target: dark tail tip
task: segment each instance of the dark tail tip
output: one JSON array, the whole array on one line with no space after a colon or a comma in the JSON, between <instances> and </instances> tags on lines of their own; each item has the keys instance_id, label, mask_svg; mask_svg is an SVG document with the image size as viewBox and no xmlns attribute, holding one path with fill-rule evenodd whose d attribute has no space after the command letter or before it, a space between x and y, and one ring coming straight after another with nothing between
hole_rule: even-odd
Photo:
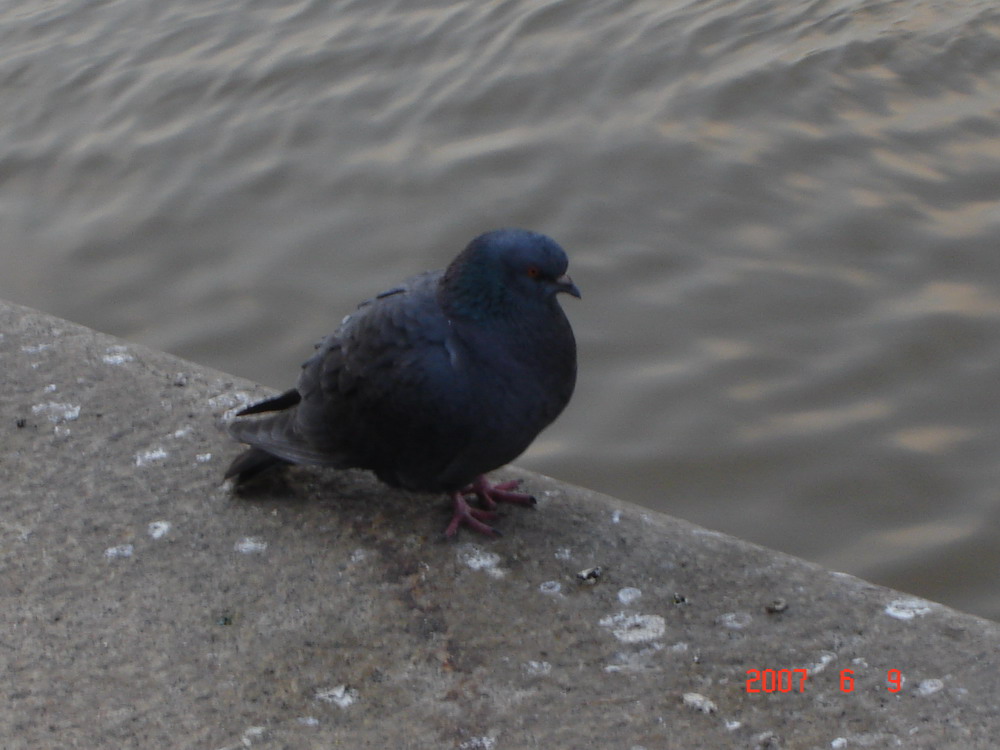
<instances>
[{"instance_id":1,"label":"dark tail tip","mask_svg":"<svg viewBox=\"0 0 1000 750\"><path fill-rule=\"evenodd\" d=\"M224 479L235 478L235 484L241 484L262 472L273 466L287 462L259 448L251 447L234 459L224 475Z\"/></svg>"},{"instance_id":2,"label":"dark tail tip","mask_svg":"<svg viewBox=\"0 0 1000 750\"><path fill-rule=\"evenodd\" d=\"M246 407L237 413L236 416L244 416L259 413L273 411L280 411L297 405L301 400L301 395L297 389L293 388L279 395Z\"/></svg>"}]
</instances>

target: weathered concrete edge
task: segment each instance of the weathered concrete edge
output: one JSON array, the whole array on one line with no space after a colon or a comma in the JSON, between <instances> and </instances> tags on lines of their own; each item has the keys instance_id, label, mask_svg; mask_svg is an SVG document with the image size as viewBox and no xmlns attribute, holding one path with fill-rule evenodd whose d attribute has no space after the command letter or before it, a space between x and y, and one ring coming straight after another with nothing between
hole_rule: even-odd
<instances>
[{"instance_id":1,"label":"weathered concrete edge","mask_svg":"<svg viewBox=\"0 0 1000 750\"><path fill-rule=\"evenodd\" d=\"M211 455L233 449L214 423L206 430L205 404L218 416L259 390L244 381L14 305L0 303L4 339L0 343L14 396L2 411L4 433L21 440L2 478L30 488L4 507L3 552L14 590L3 602L25 611L49 613L55 590L79 606L87 578L106 574L126 601L136 592L111 564L141 544L136 521L120 521L135 509L133 476L164 461L164 440L192 441L193 465L161 476L170 492L146 497L148 509L178 508L206 529L225 529L234 536L280 515L271 531L284 541L280 570L253 571L252 590L292 569L312 547L305 533L325 513L338 513L340 541L375 551L384 567L357 582L366 597L389 584L396 618L400 603L438 621L422 638L437 645L443 632L455 644L423 680L443 690L459 675L486 684L497 670L479 656L483 624L516 619L509 608L490 612L500 594L518 602L523 637L540 639L557 630L568 611L586 618L587 628L569 630L544 652L588 662L563 682L529 674L528 686L550 709L532 725L522 707L493 711L505 721L481 735L443 726L438 707L383 696L381 708L414 712L399 734L356 717L315 727L270 705L262 725L273 741L302 747L351 736L377 744L392 736L414 739L414 746L437 746L454 730L453 746L518 746L528 740L574 742L571 728L559 726L574 682L583 675L628 675L634 694L633 721L614 727L602 716L588 726L576 716L582 736L618 743L640 736L655 747L656 710L671 715L670 739L685 747L714 747L718 738L759 742L767 731L796 747L826 746L846 737L906 739L910 747L939 746L941 742L988 743L997 730L996 624L883 588L599 494L519 470L544 497L539 513L508 514L503 523L509 537L493 545L469 538L448 546L432 536L441 519L397 493L390 498L362 476L318 479L308 472L293 475L292 495L301 490L316 504L272 504L289 495L287 484L266 487L247 504L233 503L216 484L220 462ZM83 540L88 522L99 527L94 535L132 540L107 547L98 567L82 561L83 547L61 550L63 567L80 573L40 583L26 543L43 535L42 516L50 528L61 521ZM186 737L213 743L226 735L245 745L248 736L206 718L252 713L245 690L212 698L219 704L200 714L184 695L169 704L177 716L187 713ZM57 626L14 616L11 629L37 657L30 677L36 692L14 686L6 710L15 712L32 703L45 680L56 680L39 656L58 645ZM80 699L63 703L72 720L53 721L64 747L112 737L121 742L141 735L109 720L90 727L81 717L100 713ZM810 691L779 697L747 693L746 668L811 667ZM74 389L72 373L94 419L89 428L107 444L81 449L70 435L83 427L61 395ZM448 565L481 610L455 610L448 598L455 587L427 581L419 567L440 571ZM905 696L887 695L872 656L846 657L863 649L878 651L882 666L913 675ZM817 687L828 661L857 668L859 687L848 698L836 681ZM157 581L160 573L194 568L178 547L131 583ZM0 708L0 727L17 728L25 746L37 746L39 726ZM695 686L715 703L714 720L700 721L698 707L681 701ZM427 645L405 629L394 652L389 634L380 636L395 657ZM95 652L89 672L78 676L78 688L96 668L115 676L126 671L120 659L105 661ZM219 565L219 549L187 541L185 554L205 557L204 571ZM575 581L575 570L604 563L605 579L591 588ZM642 629L662 627L684 634L670 647ZM673 648L699 658L664 668L662 653ZM479 709L476 721L490 725L490 711L473 698L458 697L457 705ZM108 500L100 505L74 506L81 487ZM590 632L608 633L621 651L605 654ZM555 664L518 652L531 643L504 643L527 664ZM371 509L372 494L394 507L389 517ZM0 653L14 673L25 673L16 654ZM364 697L374 707L382 681L372 681ZM560 597L561 612L550 614L537 603ZM148 720L141 730L154 739L164 726ZM788 613L765 610L778 597L789 603ZM170 619L148 600L137 610ZM252 634L259 643L271 643L259 622ZM141 659L141 638L122 652ZM267 694L268 680L260 678L251 691ZM290 630L282 621L279 638L311 630ZM321 597L304 591L300 609ZM156 634L167 641L176 635L165 625ZM192 595L187 581L175 600ZM338 496L337 507L326 500L332 487ZM67 469L75 484L60 487ZM305 567L294 580L316 574ZM180 667L162 663L163 675ZM133 394L121 386L135 380ZM114 375L95 376L102 366Z\"/></svg>"}]
</instances>

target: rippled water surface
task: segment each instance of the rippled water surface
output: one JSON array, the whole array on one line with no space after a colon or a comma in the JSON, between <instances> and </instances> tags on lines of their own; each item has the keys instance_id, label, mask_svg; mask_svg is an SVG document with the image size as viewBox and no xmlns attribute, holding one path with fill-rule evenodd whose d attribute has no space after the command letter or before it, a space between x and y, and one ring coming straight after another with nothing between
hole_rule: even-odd
<instances>
[{"instance_id":1,"label":"rippled water surface","mask_svg":"<svg viewBox=\"0 0 1000 750\"><path fill-rule=\"evenodd\" d=\"M567 249L583 301L564 300L581 342L581 379L572 406L521 461L523 465L843 570L1000 619L1000 83L1000 11L994 2L724 0L356 2L67 2L28 0L0 9L0 296L278 387L289 385L312 344L360 300L413 272L443 265L477 232L517 224L553 234Z\"/></svg>"}]
</instances>

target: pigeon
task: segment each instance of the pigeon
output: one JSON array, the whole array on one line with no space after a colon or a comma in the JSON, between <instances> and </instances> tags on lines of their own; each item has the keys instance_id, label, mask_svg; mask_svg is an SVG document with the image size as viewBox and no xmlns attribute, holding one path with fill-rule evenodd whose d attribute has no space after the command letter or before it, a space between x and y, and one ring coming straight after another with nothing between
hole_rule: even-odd
<instances>
[{"instance_id":1,"label":"pigeon","mask_svg":"<svg viewBox=\"0 0 1000 750\"><path fill-rule=\"evenodd\" d=\"M573 393L577 370L575 337L556 295L582 295L567 273L568 258L562 248L545 234L510 228L488 232L473 239L446 269L421 273L359 305L304 363L296 388L241 410L229 426L230 435L251 447L233 461L225 476L239 484L273 465L289 463L371 470L386 485L416 492L449 494L454 512L444 534L453 537L461 525L491 537L500 532L486 522L494 520L499 501L532 507L536 498L516 490L519 480L491 484L484 475L516 459L565 408ZM479 498L476 508L468 500Z\"/></svg>"}]
</instances>

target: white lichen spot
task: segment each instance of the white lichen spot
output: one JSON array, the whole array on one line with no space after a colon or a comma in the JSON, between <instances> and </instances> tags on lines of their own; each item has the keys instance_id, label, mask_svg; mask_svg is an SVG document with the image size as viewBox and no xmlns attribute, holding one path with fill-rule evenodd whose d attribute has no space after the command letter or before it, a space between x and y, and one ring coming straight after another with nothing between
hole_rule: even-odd
<instances>
[{"instance_id":1,"label":"white lichen spot","mask_svg":"<svg viewBox=\"0 0 1000 750\"><path fill-rule=\"evenodd\" d=\"M367 550L363 548L358 548L353 550L350 556L350 561L353 563L359 563L363 561L367 558L368 554Z\"/></svg>"},{"instance_id":2,"label":"white lichen spot","mask_svg":"<svg viewBox=\"0 0 1000 750\"><path fill-rule=\"evenodd\" d=\"M55 435L60 438L64 438L69 436L73 433L70 428L65 426L66 425L56 424L53 429Z\"/></svg>"},{"instance_id":3,"label":"white lichen spot","mask_svg":"<svg viewBox=\"0 0 1000 750\"><path fill-rule=\"evenodd\" d=\"M611 514L611 521L614 525L620 523L621 517L622 514L620 510L614 510Z\"/></svg>"},{"instance_id":4,"label":"white lichen spot","mask_svg":"<svg viewBox=\"0 0 1000 750\"><path fill-rule=\"evenodd\" d=\"M571 559L572 555L570 548L563 547L563 548L557 548L554 554L555 559L560 560L566 561Z\"/></svg>"},{"instance_id":5,"label":"white lichen spot","mask_svg":"<svg viewBox=\"0 0 1000 750\"><path fill-rule=\"evenodd\" d=\"M735 720L726 720L724 723L725 728L729 731L735 731L742 726L742 722Z\"/></svg>"},{"instance_id":6,"label":"white lichen spot","mask_svg":"<svg viewBox=\"0 0 1000 750\"><path fill-rule=\"evenodd\" d=\"M743 629L751 623L753 618L749 613L743 612L731 612L720 615L716 620L717 624L730 629Z\"/></svg>"},{"instance_id":7,"label":"white lichen spot","mask_svg":"<svg viewBox=\"0 0 1000 750\"><path fill-rule=\"evenodd\" d=\"M671 646L669 650L673 653L686 653L689 649L689 644L685 642L678 642Z\"/></svg>"},{"instance_id":8,"label":"white lichen spot","mask_svg":"<svg viewBox=\"0 0 1000 750\"><path fill-rule=\"evenodd\" d=\"M256 742L263 739L266 733L266 728L262 726L251 726L244 731L242 737L242 744L246 747L250 747Z\"/></svg>"},{"instance_id":9,"label":"white lichen spot","mask_svg":"<svg viewBox=\"0 0 1000 750\"><path fill-rule=\"evenodd\" d=\"M29 354L34 354L42 352L51 349L53 345L47 344L40 344L36 345L25 345L21 347L21 352Z\"/></svg>"},{"instance_id":10,"label":"white lichen spot","mask_svg":"<svg viewBox=\"0 0 1000 750\"><path fill-rule=\"evenodd\" d=\"M539 591L544 594L549 595L559 595L561 591L561 582L553 580L543 582L539 586Z\"/></svg>"},{"instance_id":11,"label":"white lichen spot","mask_svg":"<svg viewBox=\"0 0 1000 750\"><path fill-rule=\"evenodd\" d=\"M121 345L114 345L106 349L106 353L102 358L103 362L110 365L121 365L129 362L134 361L134 357L128 352L128 347Z\"/></svg>"},{"instance_id":12,"label":"white lichen spot","mask_svg":"<svg viewBox=\"0 0 1000 750\"><path fill-rule=\"evenodd\" d=\"M848 740L843 737L838 737L831 741L831 747L835 750L839 750L848 746Z\"/></svg>"},{"instance_id":13,"label":"white lichen spot","mask_svg":"<svg viewBox=\"0 0 1000 750\"><path fill-rule=\"evenodd\" d=\"M884 609L885 614L897 619L904 620L911 620L918 616L923 616L931 612L932 609L929 601L913 597L915 598L900 599L894 600Z\"/></svg>"},{"instance_id":14,"label":"white lichen spot","mask_svg":"<svg viewBox=\"0 0 1000 750\"><path fill-rule=\"evenodd\" d=\"M236 542L234 546L234 551L245 554L263 553L267 548L267 542L258 537L246 537Z\"/></svg>"},{"instance_id":15,"label":"white lichen spot","mask_svg":"<svg viewBox=\"0 0 1000 750\"><path fill-rule=\"evenodd\" d=\"M634 651L620 652L615 654L615 663L604 666L604 671L609 673L624 672L635 672L647 670L656 667L654 660L656 654L664 648L663 643L654 642L647 647Z\"/></svg>"},{"instance_id":16,"label":"white lichen spot","mask_svg":"<svg viewBox=\"0 0 1000 750\"><path fill-rule=\"evenodd\" d=\"M542 676L550 674L553 666L547 661L529 661L524 664L524 669L529 675L538 676Z\"/></svg>"},{"instance_id":17,"label":"white lichen spot","mask_svg":"<svg viewBox=\"0 0 1000 750\"><path fill-rule=\"evenodd\" d=\"M104 552L104 556L108 559L115 559L128 558L132 556L134 552L134 546L131 544L125 544L107 548Z\"/></svg>"},{"instance_id":18,"label":"white lichen spot","mask_svg":"<svg viewBox=\"0 0 1000 750\"><path fill-rule=\"evenodd\" d=\"M195 458L196 462L201 463L209 463L212 459L212 453L199 453L201 454L196 454Z\"/></svg>"},{"instance_id":19,"label":"white lichen spot","mask_svg":"<svg viewBox=\"0 0 1000 750\"><path fill-rule=\"evenodd\" d=\"M496 738L489 736L482 736L480 737L474 737L467 740L459 745L460 750L493 750L496 745Z\"/></svg>"},{"instance_id":20,"label":"white lichen spot","mask_svg":"<svg viewBox=\"0 0 1000 750\"><path fill-rule=\"evenodd\" d=\"M44 387L43 392L48 393L53 393L58 390L57 385L53 383L54 384L49 384Z\"/></svg>"},{"instance_id":21,"label":"white lichen spot","mask_svg":"<svg viewBox=\"0 0 1000 750\"><path fill-rule=\"evenodd\" d=\"M318 726L320 722L317 718L310 716L306 716L302 717L297 717L296 722L302 725L309 726Z\"/></svg>"},{"instance_id":22,"label":"white lichen spot","mask_svg":"<svg viewBox=\"0 0 1000 750\"><path fill-rule=\"evenodd\" d=\"M618 591L618 598L621 603L625 605L628 605L636 601L641 598L642 594L640 589L632 587L624 587Z\"/></svg>"},{"instance_id":23,"label":"white lichen spot","mask_svg":"<svg viewBox=\"0 0 1000 750\"><path fill-rule=\"evenodd\" d=\"M498 554L487 551L474 544L465 544L458 550L457 557L460 562L473 570L482 571L494 578L501 578L506 574L499 566L500 558Z\"/></svg>"},{"instance_id":24,"label":"white lichen spot","mask_svg":"<svg viewBox=\"0 0 1000 750\"><path fill-rule=\"evenodd\" d=\"M156 447L145 451L141 451L135 455L135 465L138 467L143 467L155 462L161 461L167 458L169 454L162 447Z\"/></svg>"},{"instance_id":25,"label":"white lichen spot","mask_svg":"<svg viewBox=\"0 0 1000 750\"><path fill-rule=\"evenodd\" d=\"M171 527L171 523L167 521L155 521L148 524L147 531L150 537L154 539L160 539L168 533Z\"/></svg>"},{"instance_id":26,"label":"white lichen spot","mask_svg":"<svg viewBox=\"0 0 1000 750\"><path fill-rule=\"evenodd\" d=\"M835 661L837 657L835 653L827 651L823 651L816 662L806 667L810 676L818 674L825 670L828 665Z\"/></svg>"},{"instance_id":27,"label":"white lichen spot","mask_svg":"<svg viewBox=\"0 0 1000 750\"><path fill-rule=\"evenodd\" d=\"M661 637L665 631L665 621L663 617L658 615L631 614L622 612L617 614L604 617L599 621L600 625L610 629L615 638L623 642L630 643L637 643L651 640Z\"/></svg>"},{"instance_id":28,"label":"white lichen spot","mask_svg":"<svg viewBox=\"0 0 1000 750\"><path fill-rule=\"evenodd\" d=\"M78 420L81 406L67 403L48 402L46 403L37 404L32 407L32 413L36 415L43 414L48 418L50 422L57 424L68 421L73 421Z\"/></svg>"},{"instance_id":29,"label":"white lichen spot","mask_svg":"<svg viewBox=\"0 0 1000 750\"><path fill-rule=\"evenodd\" d=\"M923 680L919 683L915 691L919 696L929 696L943 689L944 685L943 681L939 679L933 678Z\"/></svg>"},{"instance_id":30,"label":"white lichen spot","mask_svg":"<svg viewBox=\"0 0 1000 750\"><path fill-rule=\"evenodd\" d=\"M705 696L699 693L690 692L683 695L683 704L688 707L706 714L714 713L717 709L716 704Z\"/></svg>"},{"instance_id":31,"label":"white lichen spot","mask_svg":"<svg viewBox=\"0 0 1000 750\"><path fill-rule=\"evenodd\" d=\"M182 428L175 431L172 435L173 438L178 439L185 437L191 434L193 430L191 426L186 426Z\"/></svg>"},{"instance_id":32,"label":"white lichen spot","mask_svg":"<svg viewBox=\"0 0 1000 750\"><path fill-rule=\"evenodd\" d=\"M341 684L334 687L320 690L316 692L315 699L324 702L334 704L343 709L347 708L357 701L359 697L358 691L345 685Z\"/></svg>"}]
</instances>

